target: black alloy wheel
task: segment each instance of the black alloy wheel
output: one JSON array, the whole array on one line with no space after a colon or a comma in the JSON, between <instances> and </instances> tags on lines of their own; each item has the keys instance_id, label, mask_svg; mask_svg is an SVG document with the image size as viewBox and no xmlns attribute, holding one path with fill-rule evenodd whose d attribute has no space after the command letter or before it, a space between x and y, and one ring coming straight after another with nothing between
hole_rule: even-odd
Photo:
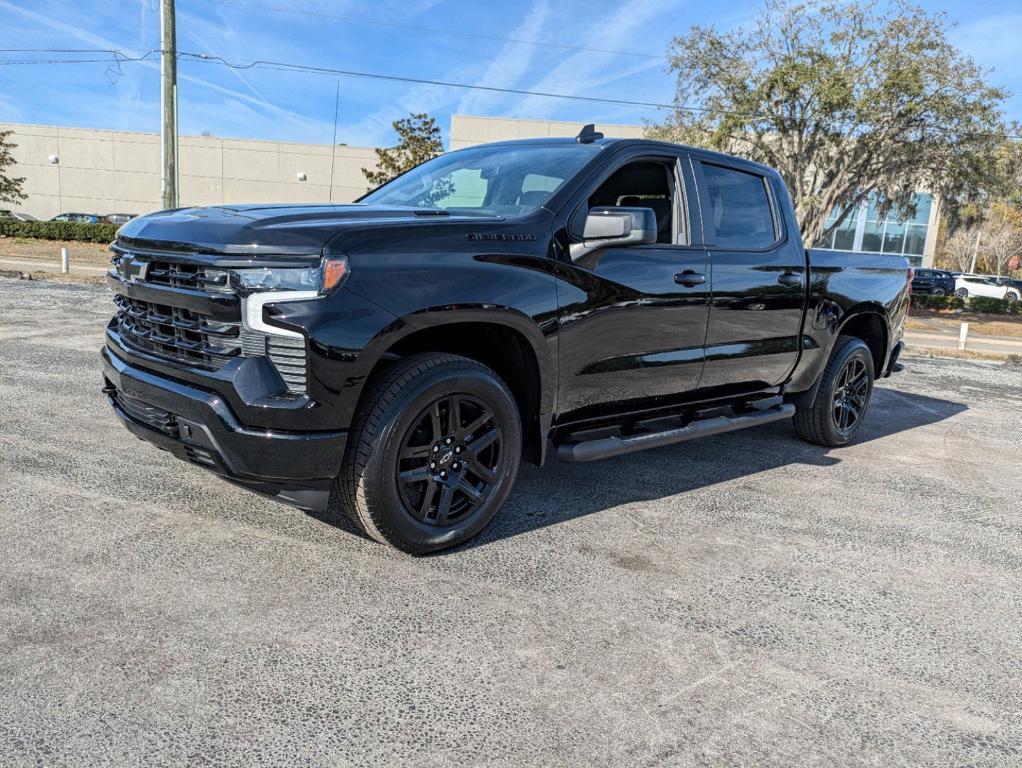
<instances>
[{"instance_id":1,"label":"black alloy wheel","mask_svg":"<svg viewBox=\"0 0 1022 768\"><path fill-rule=\"evenodd\" d=\"M502 429L490 408L480 400L465 394L453 394L436 399L415 418L403 441L398 459L397 476L401 499L407 512L426 525L445 526L474 513L488 498L498 483L502 444Z\"/></svg>"},{"instance_id":2,"label":"black alloy wheel","mask_svg":"<svg viewBox=\"0 0 1022 768\"><path fill-rule=\"evenodd\" d=\"M835 427L843 434L851 434L857 426L866 409L872 378L872 373L860 357L850 357L842 368L832 400L832 416Z\"/></svg>"},{"instance_id":3,"label":"black alloy wheel","mask_svg":"<svg viewBox=\"0 0 1022 768\"><path fill-rule=\"evenodd\" d=\"M870 404L875 376L874 358L869 346L860 338L842 335L837 340L817 385L814 399L810 405L797 405L793 422L799 436L810 442L829 447L837 447L847 444L861 427Z\"/></svg>"},{"instance_id":4,"label":"black alloy wheel","mask_svg":"<svg viewBox=\"0 0 1022 768\"><path fill-rule=\"evenodd\" d=\"M369 537L413 554L424 554L455 546L475 536L489 523L507 498L516 476L522 454L522 424L516 400L505 382L491 369L477 361L448 353L417 353L395 363L368 386L352 427L336 488L338 499L355 525Z\"/></svg>"},{"instance_id":5,"label":"black alloy wheel","mask_svg":"<svg viewBox=\"0 0 1022 768\"><path fill-rule=\"evenodd\" d=\"M933 289L932 295L942 297L947 295L947 291L944 288L938 287Z\"/></svg>"}]
</instances>

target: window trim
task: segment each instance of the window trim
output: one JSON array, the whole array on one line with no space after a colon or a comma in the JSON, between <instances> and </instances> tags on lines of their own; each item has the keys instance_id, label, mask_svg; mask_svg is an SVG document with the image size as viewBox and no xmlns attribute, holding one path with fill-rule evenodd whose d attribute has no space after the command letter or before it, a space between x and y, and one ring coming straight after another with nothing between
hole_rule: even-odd
<instances>
[{"instance_id":1,"label":"window trim","mask_svg":"<svg viewBox=\"0 0 1022 768\"><path fill-rule=\"evenodd\" d=\"M683 234L686 242L658 243L629 246L633 248L668 248L689 250L704 247L694 243L694 229L697 224L701 233L701 221L695 221L690 206L693 199L698 200L698 193L690 189L691 185L680 165L689 154L685 152L655 151L648 147L642 147L635 151L626 151L612 157L607 164L596 170L579 186L565 207L567 214L563 220L565 231L572 240L579 240L582 234L576 227L580 209L587 204L590 197L612 175L626 165L642 161L658 162L671 165L672 180L676 186L672 206L672 216L676 221L672 223L672 240L678 240L678 234ZM684 233L676 233L675 228L680 221L679 216L684 216Z\"/></svg>"},{"instance_id":2,"label":"window trim","mask_svg":"<svg viewBox=\"0 0 1022 768\"><path fill-rule=\"evenodd\" d=\"M696 157L693 163L697 188L700 198L700 211L702 211L702 198L709 200L708 186L703 169L704 165L714 166L730 171L758 177L763 185L770 211L775 239L768 245L754 248L746 247L736 248L705 242L707 227L703 224L703 242L701 246L709 251L740 252L756 253L772 251L784 244L788 238L787 228L780 214L770 177L756 170L742 167L713 159L707 159Z\"/></svg>"}]
</instances>

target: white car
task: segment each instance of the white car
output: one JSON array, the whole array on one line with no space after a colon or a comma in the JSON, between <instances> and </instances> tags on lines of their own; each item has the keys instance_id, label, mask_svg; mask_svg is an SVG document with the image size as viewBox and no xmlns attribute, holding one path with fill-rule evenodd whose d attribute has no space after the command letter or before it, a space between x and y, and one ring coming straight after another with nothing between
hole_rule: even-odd
<instances>
[{"instance_id":1,"label":"white car","mask_svg":"<svg viewBox=\"0 0 1022 768\"><path fill-rule=\"evenodd\" d=\"M1018 289L1007 285L1001 285L991 278L969 274L963 274L956 277L956 285L955 295L961 298L973 296L978 296L1017 301L1020 297Z\"/></svg>"}]
</instances>

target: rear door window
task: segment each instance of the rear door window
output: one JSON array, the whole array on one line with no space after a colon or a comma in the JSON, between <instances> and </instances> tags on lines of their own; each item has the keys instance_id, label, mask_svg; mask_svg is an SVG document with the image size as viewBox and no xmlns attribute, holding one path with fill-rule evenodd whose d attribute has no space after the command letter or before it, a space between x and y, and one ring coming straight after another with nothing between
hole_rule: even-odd
<instances>
[{"instance_id":1,"label":"rear door window","mask_svg":"<svg viewBox=\"0 0 1022 768\"><path fill-rule=\"evenodd\" d=\"M778 239L773 213L764 177L759 175L707 163L701 163L708 199L703 206L704 226L708 223L707 237L709 244L722 248L749 250L767 248Z\"/></svg>"}]
</instances>

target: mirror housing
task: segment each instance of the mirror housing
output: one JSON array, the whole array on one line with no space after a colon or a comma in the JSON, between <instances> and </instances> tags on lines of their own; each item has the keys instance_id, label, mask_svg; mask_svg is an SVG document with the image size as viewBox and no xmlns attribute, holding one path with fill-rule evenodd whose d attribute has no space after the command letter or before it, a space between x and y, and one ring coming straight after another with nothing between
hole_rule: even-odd
<instances>
[{"instance_id":1,"label":"mirror housing","mask_svg":"<svg viewBox=\"0 0 1022 768\"><path fill-rule=\"evenodd\" d=\"M585 255L594 251L610 247L618 247L642 244L649 244L657 242L658 228L655 212L652 208L607 206L590 208L584 223L582 241L569 244L569 253L572 261L577 261Z\"/></svg>"}]
</instances>

